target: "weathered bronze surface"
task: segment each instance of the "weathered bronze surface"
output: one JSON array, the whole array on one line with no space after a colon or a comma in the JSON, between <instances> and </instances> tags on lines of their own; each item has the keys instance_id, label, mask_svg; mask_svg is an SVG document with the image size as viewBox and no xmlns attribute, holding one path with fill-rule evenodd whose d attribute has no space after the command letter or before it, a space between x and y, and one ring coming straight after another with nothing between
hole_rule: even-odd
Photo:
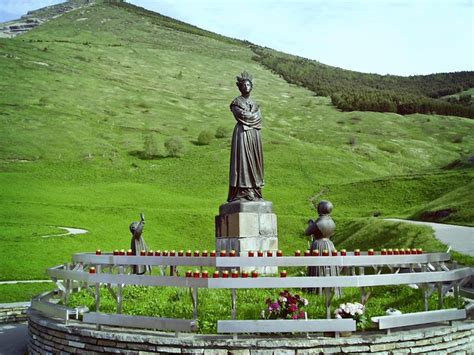
<instances>
[{"instance_id":1,"label":"weathered bronze surface","mask_svg":"<svg viewBox=\"0 0 474 355\"><path fill-rule=\"evenodd\" d=\"M237 122L233 132L230 162L229 187L228 202L237 200L248 201L257 201L263 199L261 190L264 185L264 174L263 153L261 137L262 118L260 109L258 105L250 96L253 87L252 78L247 72L243 72L240 76L236 77L241 96L234 99L230 105L230 108Z\"/></svg>"},{"instance_id":2,"label":"weathered bronze surface","mask_svg":"<svg viewBox=\"0 0 474 355\"><path fill-rule=\"evenodd\" d=\"M140 222L132 222L129 227L130 231L132 234L131 245L131 249L134 255L139 255L142 250L148 251L147 245L142 235L143 230L145 222L145 218L143 213L140 214L141 219ZM143 274L151 269L150 266L142 265L133 265L133 274Z\"/></svg>"}]
</instances>

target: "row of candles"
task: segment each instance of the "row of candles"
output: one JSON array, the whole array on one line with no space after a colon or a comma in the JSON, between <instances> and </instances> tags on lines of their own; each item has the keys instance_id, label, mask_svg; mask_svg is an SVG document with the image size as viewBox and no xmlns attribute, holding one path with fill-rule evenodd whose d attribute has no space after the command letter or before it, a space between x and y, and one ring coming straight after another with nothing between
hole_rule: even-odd
<instances>
[{"instance_id":1,"label":"row of candles","mask_svg":"<svg viewBox=\"0 0 474 355\"><path fill-rule=\"evenodd\" d=\"M172 257L177 256L181 257L184 256L188 257L192 256L197 257L201 256L206 258L207 256L216 257L217 253L214 249L210 253L206 250L201 252L197 250L193 252L190 250L185 251L181 250L177 252L174 250L169 251L165 249L163 252L159 250L155 251L151 250L150 251L142 250L140 253L141 256L170 256ZM393 249L383 249L380 251L380 255L406 255L423 254L423 250L421 248L405 249L404 248L398 249ZM247 257L253 257L256 255L259 257L267 256L268 257L272 257L274 253L271 251L265 251L247 251ZM330 251L325 249L322 253L322 256L346 256L347 252L345 248L340 251L334 250ZM319 250L312 250L314 251L306 250L303 254L300 250L296 250L294 254L296 256L319 256L320 254ZM237 252L231 249L228 253L226 250L222 250L218 253L221 258L228 256L233 257L237 256ZM127 252L124 249L120 250L115 250L112 255L123 255L134 256L133 252L130 248ZM375 249L369 249L366 255L376 255ZM361 252L360 249L354 249L354 256L360 256ZM279 249L276 253L276 256L279 257L283 256L283 252ZM96 251L96 255L101 255L102 251L100 249Z\"/></svg>"},{"instance_id":2,"label":"row of candles","mask_svg":"<svg viewBox=\"0 0 474 355\"><path fill-rule=\"evenodd\" d=\"M258 271L255 270L249 273L250 272L242 271L240 274L237 270L233 270L230 272L225 270L221 272L215 270L212 274L212 278L218 278L220 277L225 278L229 278L229 274L231 278L238 278L239 276L242 278L247 278L250 276L253 278L257 278L259 275ZM189 270L185 272L185 277L190 278L190 277L195 278L209 278L209 272L205 270L203 271L195 270L193 271ZM89 274L96 274L96 268L94 267L89 267ZM280 273L280 277L287 277L287 271L283 269Z\"/></svg>"}]
</instances>

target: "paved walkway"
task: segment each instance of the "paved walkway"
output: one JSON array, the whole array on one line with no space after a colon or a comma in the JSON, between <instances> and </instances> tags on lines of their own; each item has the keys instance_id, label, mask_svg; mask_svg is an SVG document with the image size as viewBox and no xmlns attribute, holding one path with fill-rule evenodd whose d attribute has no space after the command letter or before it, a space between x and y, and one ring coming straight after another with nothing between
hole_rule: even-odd
<instances>
[{"instance_id":1,"label":"paved walkway","mask_svg":"<svg viewBox=\"0 0 474 355\"><path fill-rule=\"evenodd\" d=\"M12 323L0 324L0 355L15 355L20 354L22 355L27 353L28 331L28 327L27 322L22 322L18 323Z\"/></svg>"},{"instance_id":2,"label":"paved walkway","mask_svg":"<svg viewBox=\"0 0 474 355\"><path fill-rule=\"evenodd\" d=\"M433 228L436 238L447 245L451 246L453 250L467 255L474 256L474 227L469 227L436 223L415 221L399 219L386 219L387 221L402 222L429 226Z\"/></svg>"}]
</instances>

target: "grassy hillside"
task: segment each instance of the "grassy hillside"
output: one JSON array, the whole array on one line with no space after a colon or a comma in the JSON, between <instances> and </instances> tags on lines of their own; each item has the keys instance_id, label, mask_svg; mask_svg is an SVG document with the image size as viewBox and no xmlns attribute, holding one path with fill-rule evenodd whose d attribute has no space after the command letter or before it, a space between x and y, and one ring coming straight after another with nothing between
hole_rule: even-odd
<instances>
[{"instance_id":1,"label":"grassy hillside","mask_svg":"<svg viewBox=\"0 0 474 355\"><path fill-rule=\"evenodd\" d=\"M195 28L183 29L184 24L170 26L169 19L152 15L134 7L103 4L69 12L16 39L0 40L0 70L2 74L0 104L0 231L0 280L45 278L45 268L69 261L71 253L99 249L107 251L129 247L128 225L143 211L147 219L144 236L152 249L214 248L214 217L227 195L230 134L235 122L227 106L238 93L234 77L245 69L255 76L254 98L261 104L265 126L263 131L266 181L264 198L273 201L278 218L280 246L286 252L307 247L307 240L302 235L307 219L315 215L312 199L328 198L334 202L339 235L344 237L354 223L367 223L377 210L384 216L409 217L434 201L436 208L444 204L442 197L467 185L474 175L472 167L448 170L441 169L462 157L474 155L474 121L452 116L391 114L360 112L340 112L331 105L329 98L315 96L309 90L290 84L252 60L253 52L242 43L196 32ZM472 224L473 197L463 196L455 223ZM164 142L173 137L180 137L186 150L182 158L167 157ZM205 130L215 131L222 126L229 132L227 138L213 139L209 145L196 145L198 135ZM42 238L46 234L63 233L56 226L85 228L91 232L82 236ZM376 234L371 234L372 246L357 238L345 247L380 247ZM152 141L157 147L156 159L142 159L145 143ZM410 246L417 241L400 237L394 243L396 247ZM454 198L448 202L457 206L458 200Z\"/></svg>"}]
</instances>

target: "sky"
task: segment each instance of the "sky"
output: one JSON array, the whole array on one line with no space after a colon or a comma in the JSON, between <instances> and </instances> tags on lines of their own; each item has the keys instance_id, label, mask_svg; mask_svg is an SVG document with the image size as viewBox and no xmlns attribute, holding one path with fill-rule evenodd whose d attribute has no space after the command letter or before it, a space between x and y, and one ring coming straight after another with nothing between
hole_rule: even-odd
<instances>
[{"instance_id":1,"label":"sky","mask_svg":"<svg viewBox=\"0 0 474 355\"><path fill-rule=\"evenodd\" d=\"M410 75L469 70L474 70L474 0L238 0L126 0L134 4L223 35L248 41L292 54L312 59L330 65L362 72L401 75ZM29 10L61 2L60 0L0 0L0 22L18 18Z\"/></svg>"}]
</instances>

